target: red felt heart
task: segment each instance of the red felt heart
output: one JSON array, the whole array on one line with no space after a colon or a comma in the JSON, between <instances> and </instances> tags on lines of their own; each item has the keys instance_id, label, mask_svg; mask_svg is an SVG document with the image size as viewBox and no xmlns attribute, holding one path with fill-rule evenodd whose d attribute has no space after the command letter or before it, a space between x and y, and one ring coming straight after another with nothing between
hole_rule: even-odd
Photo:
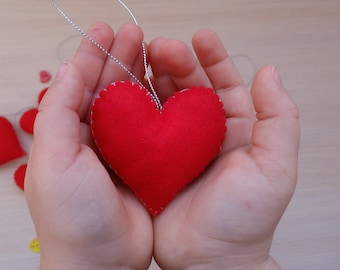
<instances>
[{"instance_id":1,"label":"red felt heart","mask_svg":"<svg viewBox=\"0 0 340 270\"><path fill-rule=\"evenodd\" d=\"M49 82L51 78L51 74L47 71L45 70L41 70L39 74L40 80L41 83L45 83Z\"/></svg>"},{"instance_id":2,"label":"red felt heart","mask_svg":"<svg viewBox=\"0 0 340 270\"><path fill-rule=\"evenodd\" d=\"M38 104L40 104L42 100L49 88L50 87L47 87L45 88L39 93L38 98Z\"/></svg>"},{"instance_id":3,"label":"red felt heart","mask_svg":"<svg viewBox=\"0 0 340 270\"><path fill-rule=\"evenodd\" d=\"M38 109L37 108L33 108L24 112L21 117L19 123L21 128L26 132L30 134L33 134L34 124L38 111Z\"/></svg>"},{"instance_id":4,"label":"red felt heart","mask_svg":"<svg viewBox=\"0 0 340 270\"><path fill-rule=\"evenodd\" d=\"M195 87L177 92L163 104L163 109L159 110L146 89L130 82L121 82L112 84L102 91L92 107L91 126L94 138L98 148L107 163L135 193L151 214L156 217L175 196L181 190L196 177L200 175L218 153L223 142L226 130L226 118L222 103L212 89L201 87Z\"/></svg>"},{"instance_id":5,"label":"red felt heart","mask_svg":"<svg viewBox=\"0 0 340 270\"><path fill-rule=\"evenodd\" d=\"M0 117L0 165L4 164L10 161L20 157L24 156L25 154L19 142L14 129L13 128L10 122L4 117Z\"/></svg>"},{"instance_id":6,"label":"red felt heart","mask_svg":"<svg viewBox=\"0 0 340 270\"><path fill-rule=\"evenodd\" d=\"M27 164L22 164L24 165L19 166L15 172L14 175L14 179L16 184L20 189L24 191L24 185L26 172L27 168Z\"/></svg>"}]
</instances>

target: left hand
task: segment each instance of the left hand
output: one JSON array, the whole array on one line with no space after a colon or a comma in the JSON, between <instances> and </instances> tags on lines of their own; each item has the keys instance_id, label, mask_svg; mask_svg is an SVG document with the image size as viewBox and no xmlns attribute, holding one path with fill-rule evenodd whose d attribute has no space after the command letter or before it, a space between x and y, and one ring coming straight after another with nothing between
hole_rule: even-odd
<instances>
[{"instance_id":1,"label":"left hand","mask_svg":"<svg viewBox=\"0 0 340 270\"><path fill-rule=\"evenodd\" d=\"M151 261L153 244L152 222L148 213L132 193L122 186L113 184L110 176L93 149L93 143L89 123L90 107L98 92L113 81L128 80L129 75L104 55L100 50L84 38L71 63L61 65L55 81L46 94L40 105L34 128L34 141L28 164L25 187L27 200L41 246L41 261L40 270L99 269L147 269ZM124 25L114 38L112 30L107 24L97 23L89 29L88 34L115 56L141 80L145 74L142 63L141 45L143 38L141 30L134 25Z\"/></svg>"}]
</instances>

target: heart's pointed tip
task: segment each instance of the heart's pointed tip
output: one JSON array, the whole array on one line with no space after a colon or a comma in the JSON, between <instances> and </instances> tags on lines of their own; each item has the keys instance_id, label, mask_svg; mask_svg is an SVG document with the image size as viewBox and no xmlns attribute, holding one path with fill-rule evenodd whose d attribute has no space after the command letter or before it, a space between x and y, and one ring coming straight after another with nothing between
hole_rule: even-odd
<instances>
[{"instance_id":1,"label":"heart's pointed tip","mask_svg":"<svg viewBox=\"0 0 340 270\"><path fill-rule=\"evenodd\" d=\"M150 214L153 218L155 218L160 215L163 210L164 209L155 210L157 209L149 209L151 208L147 209Z\"/></svg>"}]
</instances>

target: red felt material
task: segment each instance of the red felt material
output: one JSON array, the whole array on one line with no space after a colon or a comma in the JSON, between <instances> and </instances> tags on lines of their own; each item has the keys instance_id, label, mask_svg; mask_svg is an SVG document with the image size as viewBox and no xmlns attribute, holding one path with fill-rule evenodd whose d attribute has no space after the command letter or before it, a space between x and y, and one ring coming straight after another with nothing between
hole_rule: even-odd
<instances>
[{"instance_id":1,"label":"red felt material","mask_svg":"<svg viewBox=\"0 0 340 270\"><path fill-rule=\"evenodd\" d=\"M44 96L48 90L48 87L45 88L39 93L38 98L38 104L40 104Z\"/></svg>"},{"instance_id":2,"label":"red felt material","mask_svg":"<svg viewBox=\"0 0 340 270\"><path fill-rule=\"evenodd\" d=\"M21 157L25 155L25 153L20 144L17 137L15 132L10 122L9 122L7 118L3 117L0 116L0 165L4 164L10 161Z\"/></svg>"},{"instance_id":3,"label":"red felt material","mask_svg":"<svg viewBox=\"0 0 340 270\"><path fill-rule=\"evenodd\" d=\"M49 82L51 78L51 74L47 71L45 70L41 70L43 71L40 71L39 75L40 81L41 83L45 83Z\"/></svg>"},{"instance_id":4,"label":"red felt material","mask_svg":"<svg viewBox=\"0 0 340 270\"><path fill-rule=\"evenodd\" d=\"M34 124L36 116L38 112L38 109L36 108L32 108L23 113L23 114L20 119L19 124L20 122L20 127L26 132L30 134L33 134Z\"/></svg>"},{"instance_id":5,"label":"red felt material","mask_svg":"<svg viewBox=\"0 0 340 270\"><path fill-rule=\"evenodd\" d=\"M146 90L141 88L137 85L129 82L120 82L111 85L100 93L92 108L91 123L92 132L98 148L106 161L109 165L135 193L152 215L156 216L173 200L176 194L184 188L195 178L201 174L220 150L226 131L226 116L221 102L213 90L202 87L195 87L175 93L163 106L163 110L159 111Z\"/></svg>"},{"instance_id":6,"label":"red felt material","mask_svg":"<svg viewBox=\"0 0 340 270\"><path fill-rule=\"evenodd\" d=\"M24 191L24 185L26 172L27 166L27 164L22 164L24 165L19 166L15 172L14 175L14 179L16 184L20 189Z\"/></svg>"}]
</instances>

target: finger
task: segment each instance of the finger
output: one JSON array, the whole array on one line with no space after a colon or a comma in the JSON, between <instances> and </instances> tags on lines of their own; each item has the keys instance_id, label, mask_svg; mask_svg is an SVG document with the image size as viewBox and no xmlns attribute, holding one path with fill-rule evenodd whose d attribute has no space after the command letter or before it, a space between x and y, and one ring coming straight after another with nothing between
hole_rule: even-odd
<instances>
[{"instance_id":1,"label":"finger","mask_svg":"<svg viewBox=\"0 0 340 270\"><path fill-rule=\"evenodd\" d=\"M194 55L187 45L183 42L178 40L173 40L165 40L161 45L159 49L158 56L159 57L157 63L159 65L163 65L162 72L156 75L162 75L163 81L166 76L171 78L176 88L171 90L174 91L179 90L193 86L202 86L211 87L210 81ZM162 90L164 88L160 85ZM165 83L166 81L169 79L165 79Z\"/></svg>"},{"instance_id":2,"label":"finger","mask_svg":"<svg viewBox=\"0 0 340 270\"><path fill-rule=\"evenodd\" d=\"M45 95L39 107L39 111L35 120L34 133L35 137L34 142L34 150L38 151L35 156L48 160L61 155L71 158L78 153L80 145L80 124L79 109L82 104L84 93L83 89L85 84L81 71L76 65L72 63L66 64L62 64L56 76L55 82L51 86Z\"/></svg>"},{"instance_id":3,"label":"finger","mask_svg":"<svg viewBox=\"0 0 340 270\"><path fill-rule=\"evenodd\" d=\"M166 40L165 38L156 38L150 42L149 47L148 45L149 62L152 69L153 79L153 84L162 103L166 101L167 98L173 95L177 88L172 78L169 74L162 61L164 61L160 57L160 51Z\"/></svg>"},{"instance_id":4,"label":"finger","mask_svg":"<svg viewBox=\"0 0 340 270\"><path fill-rule=\"evenodd\" d=\"M252 142L253 146L251 151L254 157L256 157L264 170L269 163L276 168L280 168L281 172L289 176L293 179L296 174L297 160L300 134L299 123L299 115L297 107L282 85L281 80L275 68L270 66L266 66L259 71L255 78L251 93L253 97L255 109L257 113L258 121L254 124Z\"/></svg>"},{"instance_id":5,"label":"finger","mask_svg":"<svg viewBox=\"0 0 340 270\"><path fill-rule=\"evenodd\" d=\"M229 151L236 148L249 145L251 141L251 136L252 128L255 118L252 102L249 94L237 69L228 54L222 42L216 34L209 30L201 30L194 35L192 40L193 46L200 63L210 80L213 87L223 103L226 111L228 132L227 132L223 147L223 151Z\"/></svg>"},{"instance_id":6,"label":"finger","mask_svg":"<svg viewBox=\"0 0 340 270\"><path fill-rule=\"evenodd\" d=\"M84 38L81 43L72 61L76 65L77 65L81 73L84 80L85 87L84 88L84 99L80 109L80 116L83 120L88 114L88 110L93 98L93 94L95 90L96 86L101 75L102 70L107 57L100 49L91 42L88 39ZM104 23L97 23L90 27L87 33L90 37L108 51L111 46L113 41L114 34L112 28L108 25Z\"/></svg>"},{"instance_id":7,"label":"finger","mask_svg":"<svg viewBox=\"0 0 340 270\"><path fill-rule=\"evenodd\" d=\"M148 64L147 48L147 44L144 42L143 42L145 50L146 51L144 52L142 46L131 69L131 72L142 82L143 82L146 74L144 59L144 54L145 52L146 63L147 66ZM130 80L130 81L134 81L131 77ZM146 83L145 85L147 86Z\"/></svg>"},{"instance_id":8,"label":"finger","mask_svg":"<svg viewBox=\"0 0 340 270\"><path fill-rule=\"evenodd\" d=\"M56 181L66 181L70 179L74 180L65 188L61 187L60 200L69 200L74 194L72 193L76 190L78 194L86 193L86 184L93 185L94 189L100 194L106 193L113 201L113 205L117 205L117 209L123 209L121 203L121 199L116 192L106 171L93 151L83 145L92 146L93 142L88 125L80 122L79 109L83 100L84 91L83 91L85 83L80 69L72 62L66 64L62 64L58 71L54 82L45 95L39 106L39 111L36 118L34 128L34 139L29 161L28 171L29 171L30 200L32 201L32 192L43 190L55 190L56 185ZM79 168L85 168L86 166L87 170L83 177L72 177L74 172L82 176L81 172L74 169ZM79 197L86 199L85 197L80 195Z\"/></svg>"},{"instance_id":9,"label":"finger","mask_svg":"<svg viewBox=\"0 0 340 270\"><path fill-rule=\"evenodd\" d=\"M210 79L214 89L226 89L233 88L244 85L242 78L240 74L235 66L232 61L218 36L213 31L207 30L199 30L193 37L192 41L194 49L201 64Z\"/></svg>"},{"instance_id":10,"label":"finger","mask_svg":"<svg viewBox=\"0 0 340 270\"><path fill-rule=\"evenodd\" d=\"M250 96L244 84L241 76L228 54L222 42L214 32L209 30L201 30L194 35L192 41L195 52L213 87L219 95L226 109L227 115L228 118L235 117L239 118L244 117L253 117L253 108Z\"/></svg>"},{"instance_id":11,"label":"finger","mask_svg":"<svg viewBox=\"0 0 340 270\"><path fill-rule=\"evenodd\" d=\"M141 29L137 26L133 24L126 24L121 27L118 32L114 40L112 47L110 51L111 55L115 57L121 64L127 68L127 70L137 72L135 67L136 63L142 63L142 52L143 33ZM115 81L123 81L131 79L129 74L124 70L123 70L121 66L111 59L107 58L105 65L102 72L102 76L97 86L97 92L107 87L111 83ZM140 65L138 74L144 74L143 72L144 66Z\"/></svg>"}]
</instances>

